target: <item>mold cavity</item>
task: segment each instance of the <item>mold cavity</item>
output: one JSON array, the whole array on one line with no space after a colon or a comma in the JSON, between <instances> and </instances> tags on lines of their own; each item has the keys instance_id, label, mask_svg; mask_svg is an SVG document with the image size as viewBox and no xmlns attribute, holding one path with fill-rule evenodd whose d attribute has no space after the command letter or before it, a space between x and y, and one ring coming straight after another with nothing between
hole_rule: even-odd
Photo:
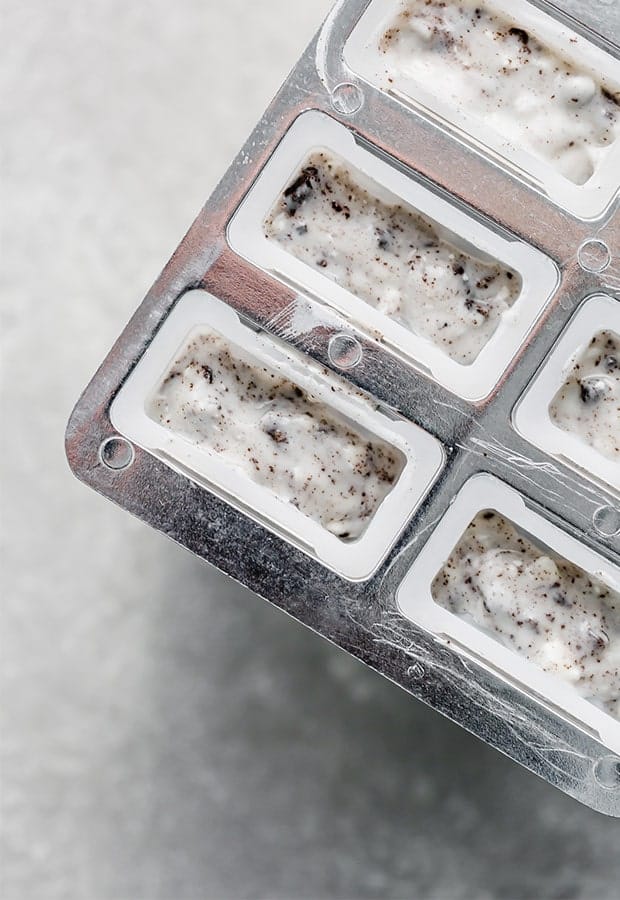
<instances>
[{"instance_id":1,"label":"mold cavity","mask_svg":"<svg viewBox=\"0 0 620 900\"><path fill-rule=\"evenodd\" d=\"M549 413L552 420L559 428L573 435L613 462L620 463L620 336L612 331L602 331L595 335L573 365L564 384L551 403Z\"/></svg>"},{"instance_id":2,"label":"mold cavity","mask_svg":"<svg viewBox=\"0 0 620 900\"><path fill-rule=\"evenodd\" d=\"M481 513L475 518L432 585L433 600L440 606L491 634L497 640L547 672L559 676L614 717L620 719L620 594L576 566L535 543L497 512L490 510Z\"/></svg>"},{"instance_id":3,"label":"mold cavity","mask_svg":"<svg viewBox=\"0 0 620 900\"><path fill-rule=\"evenodd\" d=\"M576 185L584 185L595 174L606 151L620 136L620 90L565 58L559 50L550 46L502 14L494 12L491 5L474 0L407 0L405 7L383 32L378 46L388 85L406 83L412 81L451 104L454 108L465 111L509 141L549 164L558 172Z\"/></svg>"},{"instance_id":4,"label":"mold cavity","mask_svg":"<svg viewBox=\"0 0 620 900\"><path fill-rule=\"evenodd\" d=\"M149 400L145 411L151 419L210 453L223 457L228 465L294 507L343 541L353 541L362 536L380 505L398 481L407 461L398 449L365 431L275 371L260 364L249 354L212 331L195 331Z\"/></svg>"},{"instance_id":5,"label":"mold cavity","mask_svg":"<svg viewBox=\"0 0 620 900\"><path fill-rule=\"evenodd\" d=\"M330 280L417 335L431 341L451 359L465 366L473 363L496 332L501 321L520 296L523 282L517 273L496 262L474 256L450 242L443 230L334 154L323 149L308 156L278 200L264 225L265 235L296 258L321 271Z\"/></svg>"}]
</instances>

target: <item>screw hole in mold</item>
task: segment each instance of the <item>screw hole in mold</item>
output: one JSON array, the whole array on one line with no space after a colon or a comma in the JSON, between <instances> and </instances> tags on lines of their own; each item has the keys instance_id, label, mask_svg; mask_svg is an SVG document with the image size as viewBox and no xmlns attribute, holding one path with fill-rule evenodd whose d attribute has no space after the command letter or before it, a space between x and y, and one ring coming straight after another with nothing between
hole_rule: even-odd
<instances>
[{"instance_id":1,"label":"screw hole in mold","mask_svg":"<svg viewBox=\"0 0 620 900\"><path fill-rule=\"evenodd\" d=\"M620 534L620 510L610 506L603 506L596 510L593 517L593 524L596 531L601 535L605 537L614 537Z\"/></svg>"},{"instance_id":2,"label":"screw hole in mold","mask_svg":"<svg viewBox=\"0 0 620 900\"><path fill-rule=\"evenodd\" d=\"M122 471L127 469L133 464L135 457L135 453L132 445L126 439L119 436L114 436L103 441L99 449L99 458L102 464L107 468L113 471Z\"/></svg>"},{"instance_id":3,"label":"screw hole in mold","mask_svg":"<svg viewBox=\"0 0 620 900\"><path fill-rule=\"evenodd\" d=\"M342 115L348 116L353 115L360 110L363 105L364 97L360 88L354 84L350 83L342 83L335 87L331 95L331 102L334 109Z\"/></svg>"},{"instance_id":4,"label":"screw hole in mold","mask_svg":"<svg viewBox=\"0 0 620 900\"><path fill-rule=\"evenodd\" d=\"M360 364L363 358L363 349L359 342L355 337L344 333L335 335L330 339L328 347L328 356L331 363L336 367L342 370L347 370L355 368Z\"/></svg>"},{"instance_id":5,"label":"screw hole in mold","mask_svg":"<svg viewBox=\"0 0 620 900\"><path fill-rule=\"evenodd\" d=\"M594 778L604 789L620 791L620 759L613 756L604 757L597 761L594 767Z\"/></svg>"},{"instance_id":6,"label":"screw hole in mold","mask_svg":"<svg viewBox=\"0 0 620 900\"><path fill-rule=\"evenodd\" d=\"M578 260L581 268L585 271L597 274L601 273L607 269L611 262L611 253L606 243L599 239L591 239L582 244L578 252Z\"/></svg>"}]
</instances>

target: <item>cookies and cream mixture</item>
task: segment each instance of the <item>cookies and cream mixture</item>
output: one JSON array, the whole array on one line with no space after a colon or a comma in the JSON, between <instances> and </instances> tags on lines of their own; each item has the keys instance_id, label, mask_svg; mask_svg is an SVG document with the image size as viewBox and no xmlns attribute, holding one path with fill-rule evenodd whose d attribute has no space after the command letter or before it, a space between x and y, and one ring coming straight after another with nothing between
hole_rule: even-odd
<instances>
[{"instance_id":1,"label":"cookies and cream mixture","mask_svg":"<svg viewBox=\"0 0 620 900\"><path fill-rule=\"evenodd\" d=\"M394 84L405 93L402 82L412 81L460 111L475 117L514 146L524 150L552 165L559 173L575 184L582 185L590 180L610 146L620 137L620 84L606 84L591 72L568 60L518 23L493 9L492 4L466 0L406 0L403 9L382 35L379 47L385 67L386 87Z\"/></svg>"},{"instance_id":2,"label":"cookies and cream mixture","mask_svg":"<svg viewBox=\"0 0 620 900\"><path fill-rule=\"evenodd\" d=\"M376 437L370 436L280 374L257 363L251 356L216 333L202 331L194 334L148 403L147 413L154 420L206 450L223 458L242 475L265 487L343 540L351 541L361 536L382 502L395 485L405 465L405 459L399 451Z\"/></svg>"},{"instance_id":3,"label":"cookies and cream mixture","mask_svg":"<svg viewBox=\"0 0 620 900\"><path fill-rule=\"evenodd\" d=\"M620 594L569 562L554 555L518 532L515 526L496 512L486 511L477 516L433 583L432 594L437 604L489 632L505 645L549 673L555 674L572 684L583 696L594 701L612 715L620 719Z\"/></svg>"},{"instance_id":4,"label":"cookies and cream mixture","mask_svg":"<svg viewBox=\"0 0 620 900\"><path fill-rule=\"evenodd\" d=\"M620 336L610 331L603 331L594 336L572 367L565 383L554 399L550 407L550 415L553 422L563 430L577 437L607 458L620 464Z\"/></svg>"},{"instance_id":5,"label":"cookies and cream mixture","mask_svg":"<svg viewBox=\"0 0 620 900\"><path fill-rule=\"evenodd\" d=\"M498 263L484 261L460 250L440 234L438 227L401 201L388 195L338 157L327 151L317 151L310 156L283 192L265 225L266 236L283 247L296 258L319 270L329 279L416 334L429 340L452 359L464 365L473 363L497 330L502 318L519 297L522 285L520 276Z\"/></svg>"}]
</instances>

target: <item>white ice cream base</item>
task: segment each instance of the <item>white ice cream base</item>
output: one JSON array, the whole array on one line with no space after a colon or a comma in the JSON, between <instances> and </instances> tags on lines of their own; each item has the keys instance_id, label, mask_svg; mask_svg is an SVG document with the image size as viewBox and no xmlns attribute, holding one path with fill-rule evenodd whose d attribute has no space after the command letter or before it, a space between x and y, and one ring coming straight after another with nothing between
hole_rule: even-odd
<instances>
[{"instance_id":1,"label":"white ice cream base","mask_svg":"<svg viewBox=\"0 0 620 900\"><path fill-rule=\"evenodd\" d=\"M551 418L549 408L558 392L562 389L575 364L594 336L602 331L613 331L620 334L620 303L607 295L595 295L584 302L579 309L543 366L525 396L516 407L513 416L514 427L523 437L550 455L580 470L581 475L611 487L620 493L620 465L602 454L577 436L561 428Z\"/></svg>"},{"instance_id":2,"label":"white ice cream base","mask_svg":"<svg viewBox=\"0 0 620 900\"><path fill-rule=\"evenodd\" d=\"M243 323L233 309L204 291L191 291L181 298L112 404L110 415L112 423L120 434L194 481L213 491L249 516L347 579L355 581L369 579L385 558L433 483L444 463L444 451L437 440L415 425L386 412L308 359L289 352L268 336ZM385 500L381 503L362 536L354 542L345 542L233 466L221 455L198 446L189 439L174 433L146 415L146 404L187 344L190 336L198 327L212 330L250 354L256 361L285 377L331 409L350 420L358 431L380 438L400 450L406 461L404 470Z\"/></svg>"},{"instance_id":3,"label":"white ice cream base","mask_svg":"<svg viewBox=\"0 0 620 900\"><path fill-rule=\"evenodd\" d=\"M379 48L380 39L404 7L403 0L373 0L349 38L344 49L345 62L350 69L370 84L409 106L430 115L444 125L450 126L480 149L501 157L558 205L577 216L586 219L595 219L603 214L620 190L620 141L614 142L590 180L584 185L577 185L557 172L552 165L502 137L479 118L462 109L456 109L437 94L411 78L397 77L389 84L384 57ZM532 34L568 62L592 75L597 81L608 78L612 84L620 84L620 65L617 59L527 0L485 0L485 7L492 12L501 14Z\"/></svg>"},{"instance_id":4,"label":"white ice cream base","mask_svg":"<svg viewBox=\"0 0 620 900\"><path fill-rule=\"evenodd\" d=\"M597 738L614 753L620 753L620 723L610 715L582 696L577 690L556 675L547 673L477 627L435 603L431 585L479 512L490 510L498 512L536 543L547 547L554 553L579 567L616 591L620 590L620 570L610 562L578 541L531 509L519 493L491 475L481 474L471 478L452 503L399 588L396 601L402 613L413 622L422 627L443 643L449 644L466 658L486 668L552 708Z\"/></svg>"},{"instance_id":5,"label":"white ice cream base","mask_svg":"<svg viewBox=\"0 0 620 900\"><path fill-rule=\"evenodd\" d=\"M325 114L313 111L301 115L285 136L229 224L228 239L233 250L248 261L285 282L297 286L351 319L374 338L394 348L449 390L469 401L481 401L491 393L544 310L559 283L559 273L554 263L541 252L519 240L494 231L357 143L352 132ZM453 360L429 339L414 334L407 328L332 281L318 269L296 258L280 245L264 236L264 223L281 195L312 152L326 149L343 158L354 170L354 178L373 195L389 204L404 202L433 223L439 235L459 249L483 260L499 262L519 273L523 282L522 292L513 307L506 312L496 332L472 364L463 365Z\"/></svg>"}]
</instances>

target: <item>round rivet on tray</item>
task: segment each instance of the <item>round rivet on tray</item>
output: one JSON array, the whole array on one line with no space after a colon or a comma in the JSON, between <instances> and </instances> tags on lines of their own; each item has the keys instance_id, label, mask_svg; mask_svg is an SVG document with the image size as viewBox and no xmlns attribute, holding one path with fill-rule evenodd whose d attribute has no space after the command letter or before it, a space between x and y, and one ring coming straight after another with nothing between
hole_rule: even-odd
<instances>
[{"instance_id":1,"label":"round rivet on tray","mask_svg":"<svg viewBox=\"0 0 620 900\"><path fill-rule=\"evenodd\" d=\"M620 510L610 506L604 506L596 510L593 517L593 523L596 531L600 534L606 537L613 537L620 534Z\"/></svg>"},{"instance_id":2,"label":"round rivet on tray","mask_svg":"<svg viewBox=\"0 0 620 900\"><path fill-rule=\"evenodd\" d=\"M620 759L613 756L606 756L597 761L594 767L594 776L597 782L603 787L610 790L620 790Z\"/></svg>"},{"instance_id":3,"label":"round rivet on tray","mask_svg":"<svg viewBox=\"0 0 620 900\"><path fill-rule=\"evenodd\" d=\"M340 114L349 116L354 114L360 110L364 101L364 97L360 88L354 84L350 83L343 83L335 87L331 95L331 102L334 109Z\"/></svg>"},{"instance_id":4,"label":"round rivet on tray","mask_svg":"<svg viewBox=\"0 0 620 900\"><path fill-rule=\"evenodd\" d=\"M578 256L579 264L583 270L593 273L601 273L611 264L611 253L605 242L599 239L592 239L587 241L579 248Z\"/></svg>"},{"instance_id":5,"label":"round rivet on tray","mask_svg":"<svg viewBox=\"0 0 620 900\"><path fill-rule=\"evenodd\" d=\"M345 370L354 368L358 366L362 360L363 356L363 349L359 342L355 337L344 333L335 335L330 339L328 347L328 356L331 363L336 367Z\"/></svg>"},{"instance_id":6,"label":"round rivet on tray","mask_svg":"<svg viewBox=\"0 0 620 900\"><path fill-rule=\"evenodd\" d=\"M126 469L131 466L135 458L135 453L133 447L126 439L119 436L115 436L107 439L102 443L99 449L99 457L102 464L113 471L120 471Z\"/></svg>"},{"instance_id":7,"label":"round rivet on tray","mask_svg":"<svg viewBox=\"0 0 620 900\"><path fill-rule=\"evenodd\" d=\"M407 676L413 680L418 681L422 680L425 676L426 672L424 668L420 662L416 662L407 669Z\"/></svg>"}]
</instances>

